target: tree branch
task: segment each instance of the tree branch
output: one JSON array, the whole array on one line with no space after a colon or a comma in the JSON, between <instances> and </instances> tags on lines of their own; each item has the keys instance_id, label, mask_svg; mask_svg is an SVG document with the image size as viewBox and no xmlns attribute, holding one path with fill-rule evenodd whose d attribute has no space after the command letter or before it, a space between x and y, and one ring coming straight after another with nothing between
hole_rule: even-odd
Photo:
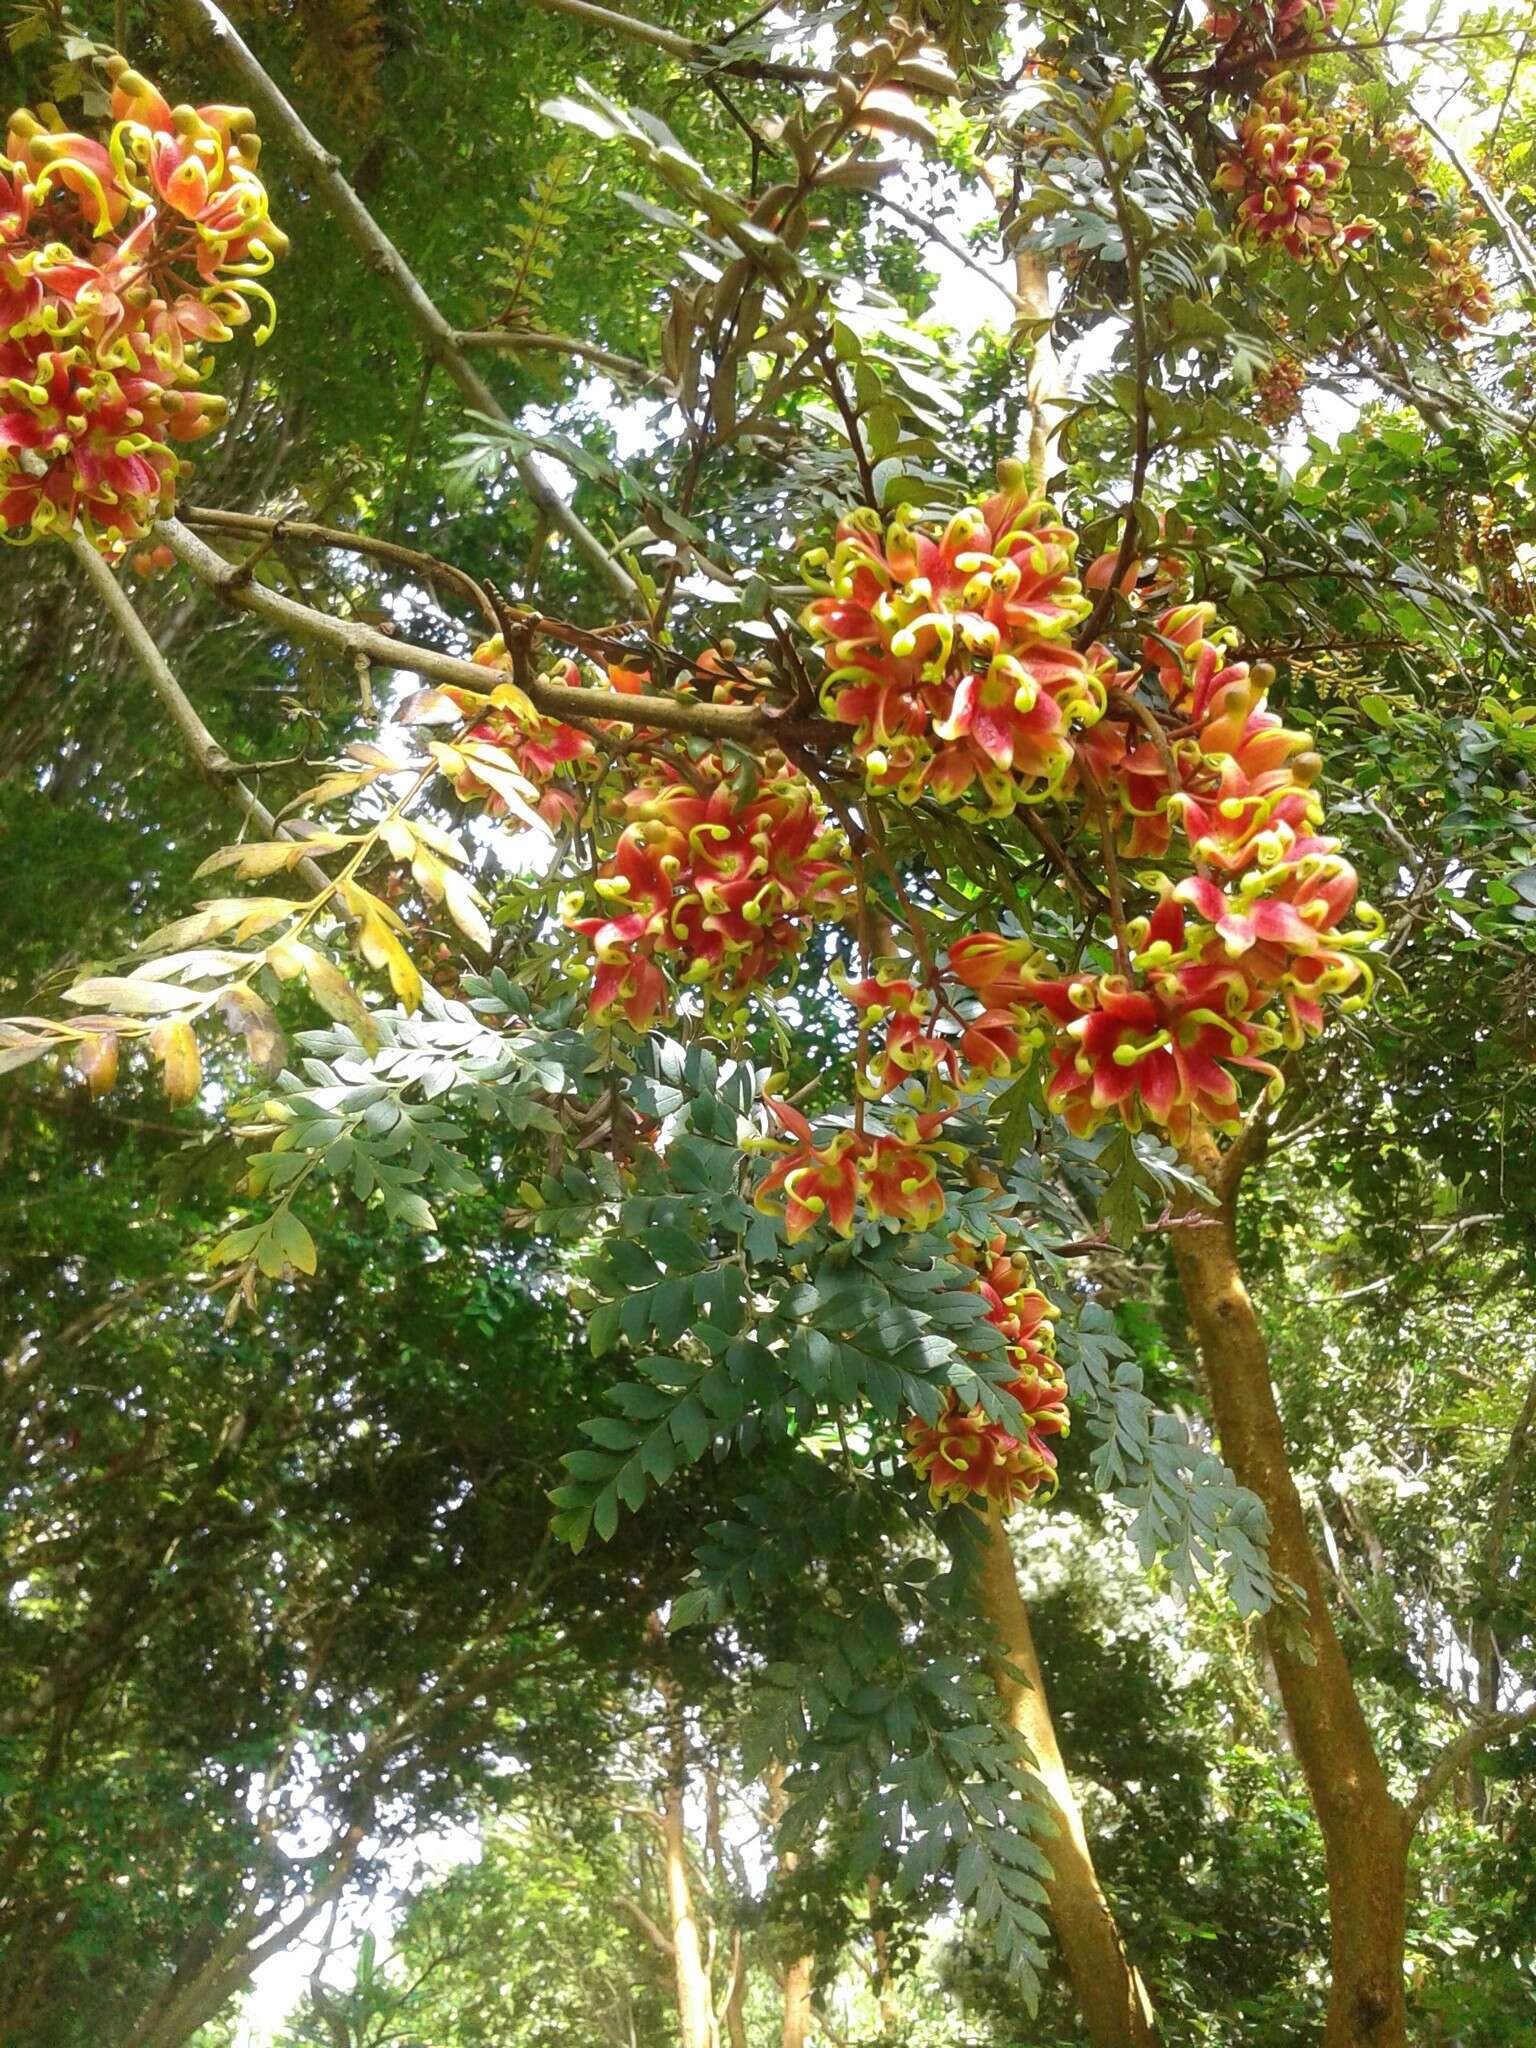
<instances>
[{"instance_id":1,"label":"tree branch","mask_svg":"<svg viewBox=\"0 0 1536 2048\"><path fill-rule=\"evenodd\" d=\"M741 77L775 79L791 83L837 84L837 74L816 68L753 58L725 58L713 44L703 43L587 0L533 0L536 5L580 19L605 32L648 43L684 61Z\"/></svg>"},{"instance_id":2,"label":"tree branch","mask_svg":"<svg viewBox=\"0 0 1536 2048\"><path fill-rule=\"evenodd\" d=\"M1471 1760L1488 1746L1536 1722L1536 1704L1494 1716L1472 1724L1446 1745L1424 1776L1404 1809L1407 1832L1410 1836L1446 1787Z\"/></svg>"},{"instance_id":3,"label":"tree branch","mask_svg":"<svg viewBox=\"0 0 1536 2048\"><path fill-rule=\"evenodd\" d=\"M460 346L454 330L343 175L336 157L318 141L213 0L179 0L180 11L215 47L239 79L249 97L311 175L318 190L370 270L386 284L421 335L430 358L440 362L469 406L489 419L511 426L510 416L476 372ZM628 602L639 594L629 575L569 505L531 452L516 457L516 471L533 502Z\"/></svg>"},{"instance_id":4,"label":"tree branch","mask_svg":"<svg viewBox=\"0 0 1536 2048\"><path fill-rule=\"evenodd\" d=\"M203 722L115 574L93 546L79 533L70 536L71 549L149 680L202 774L219 785L265 839L296 838L239 778L237 765ZM316 863L306 857L297 864L312 889L329 889L330 881Z\"/></svg>"},{"instance_id":5,"label":"tree branch","mask_svg":"<svg viewBox=\"0 0 1536 2048\"><path fill-rule=\"evenodd\" d=\"M1526 289L1536 296L1536 248L1499 198L1457 146L1415 100L1410 98L1409 111L1431 137L1498 229Z\"/></svg>"},{"instance_id":6,"label":"tree branch","mask_svg":"<svg viewBox=\"0 0 1536 2048\"><path fill-rule=\"evenodd\" d=\"M621 1910L629 1914L650 1943L660 1952L670 1957L675 1956L675 1946L655 1921L635 1902L620 1895L615 1901Z\"/></svg>"},{"instance_id":7,"label":"tree branch","mask_svg":"<svg viewBox=\"0 0 1536 2048\"><path fill-rule=\"evenodd\" d=\"M290 633L330 645L353 657L390 669L411 673L437 684L486 693L489 671L471 662L399 639L358 621L339 619L246 578L240 567L217 553L178 519L160 521L154 530L199 580L231 606L267 618ZM792 728L792 721L758 707L566 687L529 676L520 683L537 709L562 720L612 716L630 725L732 740L745 748L773 741L778 727Z\"/></svg>"},{"instance_id":8,"label":"tree branch","mask_svg":"<svg viewBox=\"0 0 1536 2048\"><path fill-rule=\"evenodd\" d=\"M573 336L512 328L490 328L454 332L453 340L461 348L477 348L515 353L544 352L569 354L603 369L671 393L673 387L663 374L636 360Z\"/></svg>"}]
</instances>

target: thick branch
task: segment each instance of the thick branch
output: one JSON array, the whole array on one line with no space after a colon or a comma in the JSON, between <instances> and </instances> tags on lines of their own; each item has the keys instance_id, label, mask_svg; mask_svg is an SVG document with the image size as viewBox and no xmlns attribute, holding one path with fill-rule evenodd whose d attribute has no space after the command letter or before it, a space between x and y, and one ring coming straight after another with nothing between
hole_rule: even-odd
<instances>
[{"instance_id":1,"label":"thick branch","mask_svg":"<svg viewBox=\"0 0 1536 2048\"><path fill-rule=\"evenodd\" d=\"M471 408L492 420L512 425L508 414L469 362L451 326L341 172L338 161L311 132L213 0L180 0L182 12L201 34L210 38L256 106L313 178L317 188L370 270L385 282L423 338L429 357L439 361ZM638 594L629 576L564 499L531 452L516 457L516 471L534 503L627 601Z\"/></svg>"},{"instance_id":2,"label":"thick branch","mask_svg":"<svg viewBox=\"0 0 1536 2048\"><path fill-rule=\"evenodd\" d=\"M292 635L321 642L372 664L418 675L433 683L484 693L489 679L487 670L464 659L395 638L361 622L338 619L245 577L240 567L220 555L177 519L159 522L155 530L199 580L232 606L270 620ZM756 707L565 687L530 676L522 686L537 709L562 720L612 716L627 724L731 740L746 748L772 740L778 726L790 723Z\"/></svg>"},{"instance_id":3,"label":"thick branch","mask_svg":"<svg viewBox=\"0 0 1536 2048\"><path fill-rule=\"evenodd\" d=\"M1001 1661L995 1677L998 1693L1010 1725L1028 1745L1034 1770L1049 1799L1060 1833L1046 1848L1052 1873L1046 1887L1056 1934L1089 2039L1096 2048L1154 2048L1159 2035L1144 1981L1128 1958L1116 1921L1100 1886L1077 1801L1059 1747L1005 1525L995 1505L988 1509L977 1588L979 1604L995 1634Z\"/></svg>"},{"instance_id":4,"label":"thick branch","mask_svg":"<svg viewBox=\"0 0 1536 2048\"><path fill-rule=\"evenodd\" d=\"M675 1947L672 1941L652 1918L633 1899L620 1895L615 1901L619 1908L630 1916L647 1940L661 1953L670 1958L675 1957Z\"/></svg>"},{"instance_id":5,"label":"thick branch","mask_svg":"<svg viewBox=\"0 0 1536 2048\"><path fill-rule=\"evenodd\" d=\"M1536 1722L1536 1704L1525 1708L1493 1716L1473 1724L1464 1730L1445 1747L1421 1780L1405 1809L1406 1826L1411 1834L1448 1784L1486 1747Z\"/></svg>"},{"instance_id":6,"label":"thick branch","mask_svg":"<svg viewBox=\"0 0 1536 2048\"><path fill-rule=\"evenodd\" d=\"M115 574L94 547L79 534L71 536L71 548L169 714L187 748L203 774L219 785L265 839L298 836L278 823L273 814L239 778L236 765L199 716ZM329 890L329 880L317 864L305 857L298 865L312 889Z\"/></svg>"}]
</instances>

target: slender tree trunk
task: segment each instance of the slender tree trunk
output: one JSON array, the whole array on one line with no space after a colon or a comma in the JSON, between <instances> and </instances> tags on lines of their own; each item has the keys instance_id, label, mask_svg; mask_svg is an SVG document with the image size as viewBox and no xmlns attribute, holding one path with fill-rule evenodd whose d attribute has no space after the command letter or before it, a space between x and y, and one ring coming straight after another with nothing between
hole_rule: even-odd
<instances>
[{"instance_id":1,"label":"slender tree trunk","mask_svg":"<svg viewBox=\"0 0 1536 2048\"><path fill-rule=\"evenodd\" d=\"M880 1914L881 1879L872 1871L868 1879L869 1914L874 1957L873 1985L881 2035L889 2035L895 2024L896 2014L892 1991L892 1976L888 1939Z\"/></svg>"},{"instance_id":2,"label":"slender tree trunk","mask_svg":"<svg viewBox=\"0 0 1536 2048\"><path fill-rule=\"evenodd\" d=\"M747 1986L747 1974L741 1933L738 1928L732 1934L731 1971L729 1987L724 2008L724 2027L729 2048L749 2048L744 2012Z\"/></svg>"},{"instance_id":3,"label":"slender tree trunk","mask_svg":"<svg viewBox=\"0 0 1536 2048\"><path fill-rule=\"evenodd\" d=\"M783 1981L783 2012L781 2048L804 2048L811 2022L811 1996L813 1980L813 1965L811 1956L803 1955L790 1960L785 1970ZM784 1771L781 1765L773 1764L765 1777L769 1796L768 1811L770 1826L776 1828L784 1812L785 1798L783 1789ZM794 1851L786 1851L780 1861L784 1872L794 1872L799 1862Z\"/></svg>"},{"instance_id":4,"label":"slender tree trunk","mask_svg":"<svg viewBox=\"0 0 1536 2048\"><path fill-rule=\"evenodd\" d=\"M1004 1662L1025 1674L1025 1684L1000 1667L995 1680L1010 1723L1030 1748L1037 1774L1047 1793L1060 1834L1045 1846L1053 1870L1046 1889L1058 1943L1093 2048L1156 2048L1158 2036L1151 2002L1140 1975L1128 1959L1115 1919L1098 1882L1081 1816L1060 1752L1005 1525L995 1505L988 1510L978 1594L980 1603L997 1636Z\"/></svg>"},{"instance_id":5,"label":"slender tree trunk","mask_svg":"<svg viewBox=\"0 0 1536 2048\"><path fill-rule=\"evenodd\" d=\"M718 2039L709 1971L692 1893L684 1805L687 1770L687 1739L681 1696L666 1676L657 1677L663 1701L666 1766L661 1809L663 1854L682 2048L717 2048ZM653 1616L649 1632L654 1643L664 1635L659 1619Z\"/></svg>"},{"instance_id":6,"label":"slender tree trunk","mask_svg":"<svg viewBox=\"0 0 1536 2048\"><path fill-rule=\"evenodd\" d=\"M1239 1267L1233 1226L1238 1162L1224 1161L1210 1133L1200 1130L1184 1149L1188 1160L1220 1197L1215 1208L1192 1198L1183 1212L1192 1220L1171 1233L1178 1274L1199 1345L1222 1451L1240 1481L1262 1499L1270 1517L1270 1563L1299 1586L1306 1599L1305 1645L1271 1623L1267 1635L1293 1741L1324 1839L1330 1904L1332 1973L1325 2048L1401 2048L1406 2039L1403 1968L1408 1827L1387 1784L1326 1604L1323 1580L1289 1464L1265 1342Z\"/></svg>"},{"instance_id":7,"label":"slender tree trunk","mask_svg":"<svg viewBox=\"0 0 1536 2048\"><path fill-rule=\"evenodd\" d=\"M802 1956L792 1961L786 1969L784 1980L784 2006L782 2036L782 2048L804 2048L811 2024L812 1965L809 1957Z\"/></svg>"}]
</instances>

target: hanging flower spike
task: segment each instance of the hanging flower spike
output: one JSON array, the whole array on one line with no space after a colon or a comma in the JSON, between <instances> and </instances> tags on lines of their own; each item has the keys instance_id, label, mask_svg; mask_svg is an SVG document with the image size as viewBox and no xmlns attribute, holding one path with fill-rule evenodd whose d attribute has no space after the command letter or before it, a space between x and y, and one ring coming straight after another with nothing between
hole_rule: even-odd
<instances>
[{"instance_id":1,"label":"hanging flower spike","mask_svg":"<svg viewBox=\"0 0 1536 2048\"><path fill-rule=\"evenodd\" d=\"M1436 333L1448 343L1468 339L1474 328L1487 325L1496 309L1487 279L1472 257L1478 237L1468 232L1449 244L1432 237L1425 244L1431 271L1428 287L1422 292L1421 303Z\"/></svg>"},{"instance_id":2,"label":"hanging flower spike","mask_svg":"<svg viewBox=\"0 0 1536 2048\"><path fill-rule=\"evenodd\" d=\"M805 557L806 579L823 590L802 615L829 668L821 699L828 714L849 728L869 786L914 803L925 791L973 816L1005 816L1021 801L1040 800L1060 784L1071 762L1070 728L1093 723L1104 707L1095 672L1066 638L1091 608L1072 569L1077 540L1045 503L1027 501L1022 464L999 465L1000 490L942 525L860 510L841 521L830 559L823 550Z\"/></svg>"},{"instance_id":3,"label":"hanging flower spike","mask_svg":"<svg viewBox=\"0 0 1536 2048\"><path fill-rule=\"evenodd\" d=\"M831 824L808 778L775 751L751 770L712 751L686 764L660 747L636 758L636 783L617 800L619 813L628 818L614 851L590 884L595 895L624 905L623 921L578 916L579 897L567 908L570 927L607 951L606 965L617 967L621 949L632 948L666 969L673 985L700 987L709 997L733 1000L761 984L801 950L815 921L845 916L852 879L841 834ZM600 976L593 984L593 1010L614 1008Z\"/></svg>"},{"instance_id":4,"label":"hanging flower spike","mask_svg":"<svg viewBox=\"0 0 1536 2048\"><path fill-rule=\"evenodd\" d=\"M1277 247L1297 262L1319 261L1331 268L1375 233L1375 223L1361 218L1342 225L1331 210L1335 199L1343 194L1348 166L1336 130L1323 112L1308 106L1292 88L1291 74L1281 72L1267 81L1239 127L1237 144L1215 176L1216 188L1236 196L1235 224L1238 237L1262 248Z\"/></svg>"},{"instance_id":5,"label":"hanging flower spike","mask_svg":"<svg viewBox=\"0 0 1536 2048\"><path fill-rule=\"evenodd\" d=\"M868 1141L868 1153L864 1165L862 1195L871 1219L896 1223L904 1229L925 1230L942 1220L947 1202L938 1174L941 1159L957 1163L965 1157L961 1147L936 1142L943 1119L938 1113L896 1119L898 1136L877 1135Z\"/></svg>"},{"instance_id":6,"label":"hanging flower spike","mask_svg":"<svg viewBox=\"0 0 1536 2048\"><path fill-rule=\"evenodd\" d=\"M241 109L170 109L158 92L114 59L116 123L108 143L45 125L26 109L12 115L0 175L0 527L9 541L27 542L82 527L105 553L119 556L171 507L185 464L173 450L214 430L224 416L224 402L201 388L211 366L208 352L249 317L249 296L272 308L266 289L254 283L287 244L267 212L250 115Z\"/></svg>"},{"instance_id":7,"label":"hanging flower spike","mask_svg":"<svg viewBox=\"0 0 1536 2048\"><path fill-rule=\"evenodd\" d=\"M910 1086L928 1108L951 1107L959 1098L960 1067L956 1044L929 1031L925 1024L937 1005L932 994L906 978L900 966L882 962L871 976L851 983L835 963L831 979L860 1015L863 1024L880 1032L880 1041L870 1062L857 1078L858 1091L868 1100L878 1100Z\"/></svg>"},{"instance_id":8,"label":"hanging flower spike","mask_svg":"<svg viewBox=\"0 0 1536 2048\"><path fill-rule=\"evenodd\" d=\"M1001 1234L983 1248L959 1237L951 1242L954 1258L975 1273L973 1284L988 1304L988 1321L1003 1333L1015 1378L1005 1387L1024 1411L1025 1433L1020 1437L987 1417L980 1406L962 1408L953 1392L947 1392L936 1424L915 1419L907 1425L908 1460L927 1485L935 1507L978 1499L993 1500L1006 1512L1030 1497L1055 1489L1057 1460L1048 1440L1069 1431L1065 1378L1054 1354L1054 1321L1049 1301L1031 1286L1027 1269L1009 1254Z\"/></svg>"},{"instance_id":9,"label":"hanging flower spike","mask_svg":"<svg viewBox=\"0 0 1536 2048\"><path fill-rule=\"evenodd\" d=\"M979 1406L963 1409L947 1394L943 1411L934 1425L915 1418L905 1426L909 1463L927 1486L932 1505L939 1507L973 1501L993 1501L1005 1513L1036 1494L1055 1489L1056 1471L1055 1455L1041 1442L1037 1448L1033 1432L1021 1440L990 1420Z\"/></svg>"},{"instance_id":10,"label":"hanging flower spike","mask_svg":"<svg viewBox=\"0 0 1536 2048\"><path fill-rule=\"evenodd\" d=\"M1305 373L1302 365L1293 355L1283 354L1277 356L1254 376L1253 387L1256 415L1262 424L1271 428L1281 428L1298 415L1305 386Z\"/></svg>"}]
</instances>

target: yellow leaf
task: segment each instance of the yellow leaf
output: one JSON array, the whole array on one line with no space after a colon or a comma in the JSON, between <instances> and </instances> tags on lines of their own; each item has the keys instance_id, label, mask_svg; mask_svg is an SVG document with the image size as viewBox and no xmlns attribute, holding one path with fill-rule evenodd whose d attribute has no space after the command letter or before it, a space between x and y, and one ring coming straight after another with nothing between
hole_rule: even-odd
<instances>
[{"instance_id":1,"label":"yellow leaf","mask_svg":"<svg viewBox=\"0 0 1536 2048\"><path fill-rule=\"evenodd\" d=\"M284 808L284 814L310 807L318 807L339 797L353 793L376 779L376 773L365 771L343 771L326 776L318 783L298 794Z\"/></svg>"},{"instance_id":2,"label":"yellow leaf","mask_svg":"<svg viewBox=\"0 0 1536 2048\"><path fill-rule=\"evenodd\" d=\"M79 1039L71 1054L71 1062L87 1085L92 1097L100 1097L110 1092L118 1077L118 1039L115 1033L90 1033Z\"/></svg>"},{"instance_id":3,"label":"yellow leaf","mask_svg":"<svg viewBox=\"0 0 1536 2048\"><path fill-rule=\"evenodd\" d=\"M489 952L492 944L491 928L481 912L484 900L466 879L453 870L444 868L442 872L444 897L450 915L462 933L483 951Z\"/></svg>"},{"instance_id":4,"label":"yellow leaf","mask_svg":"<svg viewBox=\"0 0 1536 2048\"><path fill-rule=\"evenodd\" d=\"M393 991L408 1011L414 1011L419 1006L422 990L421 978L405 949L386 923L387 907L361 889L350 889L347 900L358 920L356 943L364 959L374 968L387 972Z\"/></svg>"},{"instance_id":5,"label":"yellow leaf","mask_svg":"<svg viewBox=\"0 0 1536 2048\"><path fill-rule=\"evenodd\" d=\"M509 766L504 755L497 749L466 741L459 750L461 758L478 778L489 786L513 814L527 826L547 837L553 837L550 827L527 800L538 795L536 788Z\"/></svg>"},{"instance_id":6,"label":"yellow leaf","mask_svg":"<svg viewBox=\"0 0 1536 2048\"><path fill-rule=\"evenodd\" d=\"M184 1017L162 1021L149 1035L149 1049L162 1062L164 1087L169 1101L178 1107L196 1098L201 1082L201 1062L195 1034Z\"/></svg>"},{"instance_id":7,"label":"yellow leaf","mask_svg":"<svg viewBox=\"0 0 1536 2048\"><path fill-rule=\"evenodd\" d=\"M416 832L412 825L399 817L386 820L380 827L380 833L390 853L396 861L407 863L412 859L416 842Z\"/></svg>"},{"instance_id":8,"label":"yellow leaf","mask_svg":"<svg viewBox=\"0 0 1536 2048\"><path fill-rule=\"evenodd\" d=\"M97 1005L114 1012L137 1016L150 1016L187 1008L197 999L194 992L180 985L130 977L88 977L64 992L64 1000L86 1007Z\"/></svg>"},{"instance_id":9,"label":"yellow leaf","mask_svg":"<svg viewBox=\"0 0 1536 2048\"><path fill-rule=\"evenodd\" d=\"M308 963L316 957L314 950L302 941L285 936L266 949L265 958L281 981L289 981L308 973Z\"/></svg>"},{"instance_id":10,"label":"yellow leaf","mask_svg":"<svg viewBox=\"0 0 1536 2048\"><path fill-rule=\"evenodd\" d=\"M231 866L242 879L261 878L293 867L307 855L332 851L356 843L356 836L317 832L298 839L286 839L269 842L252 842L220 849L203 862L195 872L195 879Z\"/></svg>"},{"instance_id":11,"label":"yellow leaf","mask_svg":"<svg viewBox=\"0 0 1536 2048\"><path fill-rule=\"evenodd\" d=\"M286 1051L283 1036L273 1012L268 1004L248 989L233 987L224 991L218 1000L218 1007L228 1027L243 1034L248 1055L260 1074L269 1079L275 1077L285 1065Z\"/></svg>"},{"instance_id":12,"label":"yellow leaf","mask_svg":"<svg viewBox=\"0 0 1536 2048\"><path fill-rule=\"evenodd\" d=\"M380 1043L376 1024L352 985L335 963L312 949L307 949L310 957L304 962L304 974L312 994L328 1015L351 1030L370 1054L377 1051Z\"/></svg>"},{"instance_id":13,"label":"yellow leaf","mask_svg":"<svg viewBox=\"0 0 1536 2048\"><path fill-rule=\"evenodd\" d=\"M401 773L407 769L409 764L393 756L385 750L371 743L359 741L349 744L344 751L349 757L359 760L383 774Z\"/></svg>"},{"instance_id":14,"label":"yellow leaf","mask_svg":"<svg viewBox=\"0 0 1536 2048\"><path fill-rule=\"evenodd\" d=\"M468 865L469 859L468 851L459 836L425 819L417 819L415 829L420 841L444 857L460 865Z\"/></svg>"},{"instance_id":15,"label":"yellow leaf","mask_svg":"<svg viewBox=\"0 0 1536 2048\"><path fill-rule=\"evenodd\" d=\"M441 860L423 845L417 847L412 862L412 874L428 899L436 904L444 899L446 877L449 871Z\"/></svg>"}]
</instances>

